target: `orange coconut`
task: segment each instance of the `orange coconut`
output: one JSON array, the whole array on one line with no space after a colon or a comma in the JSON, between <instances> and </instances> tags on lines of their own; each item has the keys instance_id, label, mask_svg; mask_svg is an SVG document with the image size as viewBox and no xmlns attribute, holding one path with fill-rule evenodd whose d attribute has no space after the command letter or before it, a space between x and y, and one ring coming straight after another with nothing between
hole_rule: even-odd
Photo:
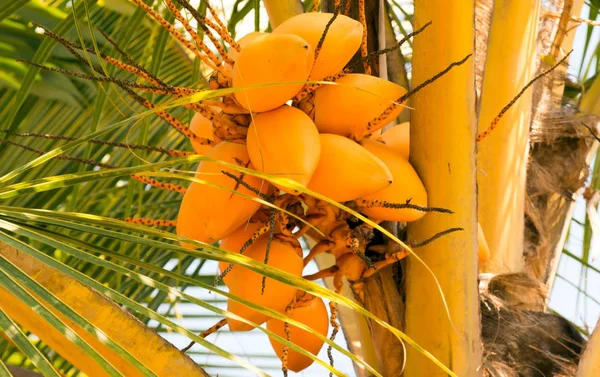
<instances>
[{"instance_id":1,"label":"orange coconut","mask_svg":"<svg viewBox=\"0 0 600 377\"><path fill-rule=\"evenodd\" d=\"M229 273L230 277L229 282L230 293L250 301L258 305L282 312L295 296L297 288L269 278L266 279L264 293L262 293L262 285L263 275L259 274L237 264ZM275 234L270 246L268 265L299 277L302 275L303 265L301 244L293 237L282 234ZM263 324L269 317L229 298L227 306L227 310L257 324ZM264 234L243 254L250 258L263 263L266 255L268 239L269 234ZM228 318L227 322L231 331L248 331L254 328L245 323Z\"/></svg>"},{"instance_id":2,"label":"orange coconut","mask_svg":"<svg viewBox=\"0 0 600 377\"><path fill-rule=\"evenodd\" d=\"M247 147L251 161L258 171L293 180L303 185L307 184L312 176L319 161L321 150L318 130L308 115L296 108L285 105L274 110L258 114L254 117L247 134ZM294 190L277 186L288 193Z\"/></svg>"},{"instance_id":3,"label":"orange coconut","mask_svg":"<svg viewBox=\"0 0 600 377\"><path fill-rule=\"evenodd\" d=\"M265 225L263 223L255 222L245 223L230 235L220 241L220 248L233 253L239 253L242 247L252 236L259 229ZM219 261L219 271L222 273L230 264L229 262ZM230 278L228 273L223 279L224 283L227 285Z\"/></svg>"},{"instance_id":4,"label":"orange coconut","mask_svg":"<svg viewBox=\"0 0 600 377\"><path fill-rule=\"evenodd\" d=\"M257 38L268 34L267 33L259 32L255 31L245 35L237 41L238 45L239 45L241 50L242 50L249 45L254 42ZM232 46L227 53L231 60L236 61L239 56L239 52Z\"/></svg>"},{"instance_id":5,"label":"orange coconut","mask_svg":"<svg viewBox=\"0 0 600 377\"><path fill-rule=\"evenodd\" d=\"M362 74L349 74L336 81L337 85L325 85L316 90L314 98L315 123L320 133L332 133L348 137L352 135L361 135L367 133L367 124L382 113L406 92L404 88L392 82L374 76ZM379 123L379 128L383 127L399 115L404 107L398 105L386 118ZM369 130L374 133L377 128Z\"/></svg>"},{"instance_id":6,"label":"orange coconut","mask_svg":"<svg viewBox=\"0 0 600 377\"><path fill-rule=\"evenodd\" d=\"M381 137L384 143L390 148L395 151L408 160L409 158L410 130L410 122L405 122L391 128L388 130L382 133Z\"/></svg>"},{"instance_id":7,"label":"orange coconut","mask_svg":"<svg viewBox=\"0 0 600 377\"><path fill-rule=\"evenodd\" d=\"M191 122L189 127L191 131L199 137L205 139L214 140L213 130L213 126L212 122L202 115L200 113L196 112L192 118ZM191 139L191 143L193 148L197 154L205 155L211 150L212 146L208 145L203 145ZM217 110L220 112L220 109Z\"/></svg>"},{"instance_id":8,"label":"orange coconut","mask_svg":"<svg viewBox=\"0 0 600 377\"><path fill-rule=\"evenodd\" d=\"M297 301L293 309L288 314L289 317L306 325L323 336L327 336L329 325L329 320L326 307L322 299L304 292L299 291L297 294ZM309 332L290 324L289 328L290 332L290 341L300 347L314 355L318 354L324 343L325 342ZM289 349L287 360L287 368L295 372L299 372L305 369L313 363L312 359L293 350ZM271 318L267 323L267 329L280 336L285 339L288 339L285 331L285 322ZM283 357L284 345L269 336L269 340L275 352L281 360Z\"/></svg>"},{"instance_id":9,"label":"orange coconut","mask_svg":"<svg viewBox=\"0 0 600 377\"><path fill-rule=\"evenodd\" d=\"M487 243L486 239L480 224L478 222L478 262L480 266L486 263L489 257L490 253L489 247Z\"/></svg>"},{"instance_id":10,"label":"orange coconut","mask_svg":"<svg viewBox=\"0 0 600 377\"><path fill-rule=\"evenodd\" d=\"M204 161L197 167L196 178L204 180L221 188L195 182L190 185L184 195L179 211L177 223L177 235L208 243L213 243L229 235L251 217L260 207L260 203L228 191L232 190L255 197L254 193L241 185L231 178L222 173L222 171L239 176L239 172L215 162ZM253 169L245 145L227 142L221 142L211 149L207 156L213 159L244 166ZM263 193L267 192L267 183L258 178L244 174L243 180L249 185L258 189Z\"/></svg>"},{"instance_id":11,"label":"orange coconut","mask_svg":"<svg viewBox=\"0 0 600 377\"><path fill-rule=\"evenodd\" d=\"M345 137L333 134L320 134L321 148L321 157L311 180L308 184L308 188L339 202L353 200L382 190L392 184L392 175L390 171L382 161L362 146Z\"/></svg>"},{"instance_id":12,"label":"orange coconut","mask_svg":"<svg viewBox=\"0 0 600 377\"><path fill-rule=\"evenodd\" d=\"M335 74L341 71L360 47L363 31L361 23L341 14L336 19L330 26L326 37L314 65L310 80L321 80L327 76ZM278 26L273 32L273 34L294 34L300 36L310 44L315 50L325 30L326 26L333 16L333 13L310 12L297 15L288 19Z\"/></svg>"},{"instance_id":13,"label":"orange coconut","mask_svg":"<svg viewBox=\"0 0 600 377\"><path fill-rule=\"evenodd\" d=\"M304 39L292 34L269 34L257 38L242 50L237 58L233 71L233 88L265 84L278 84L258 88L246 89L234 92L234 96L241 106L248 110L255 112L262 112L271 110L283 105L301 90L309 75L314 57L313 48ZM284 84L286 82L297 82Z\"/></svg>"},{"instance_id":14,"label":"orange coconut","mask_svg":"<svg viewBox=\"0 0 600 377\"><path fill-rule=\"evenodd\" d=\"M366 201L384 201L390 203L406 203L409 199L411 204L427 207L427 193L422 182L414 169L406 159L387 146L382 143L367 139L363 139L362 143L365 148L376 156L387 165L393 176L393 183L385 189L368 195L363 197L357 201L363 213L373 219L378 220L399 221L408 222L417 220L424 216L425 212L414 209L399 209L385 208L378 206L373 207L363 206Z\"/></svg>"}]
</instances>

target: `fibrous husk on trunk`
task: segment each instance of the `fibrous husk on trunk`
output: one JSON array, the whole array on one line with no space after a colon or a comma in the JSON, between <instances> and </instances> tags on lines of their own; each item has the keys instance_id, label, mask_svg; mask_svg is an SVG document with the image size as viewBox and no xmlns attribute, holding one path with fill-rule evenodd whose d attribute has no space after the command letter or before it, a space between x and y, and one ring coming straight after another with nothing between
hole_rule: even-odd
<instances>
[{"instance_id":1,"label":"fibrous husk on trunk","mask_svg":"<svg viewBox=\"0 0 600 377\"><path fill-rule=\"evenodd\" d=\"M480 305L482 317L482 336L484 343L484 366L487 376L494 377L561 377L574 376L585 341L576 328L565 319L557 315L543 312L543 302L545 287L526 274L519 273L494 276L483 282Z\"/></svg>"}]
</instances>

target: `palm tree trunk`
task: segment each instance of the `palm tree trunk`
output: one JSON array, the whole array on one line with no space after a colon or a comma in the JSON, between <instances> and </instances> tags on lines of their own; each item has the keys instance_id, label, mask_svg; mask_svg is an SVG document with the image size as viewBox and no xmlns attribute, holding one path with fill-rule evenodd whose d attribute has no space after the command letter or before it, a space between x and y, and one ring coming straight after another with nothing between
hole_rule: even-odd
<instances>
[{"instance_id":1,"label":"palm tree trunk","mask_svg":"<svg viewBox=\"0 0 600 377\"><path fill-rule=\"evenodd\" d=\"M586 348L580 361L576 377L590 377L597 376L600 369L600 320L599 320L592 335L591 336L588 341Z\"/></svg>"},{"instance_id":2,"label":"palm tree trunk","mask_svg":"<svg viewBox=\"0 0 600 377\"><path fill-rule=\"evenodd\" d=\"M502 118L494 132L478 145L477 159L478 167L478 208L479 220L490 249L490 257L484 268L485 272L520 272L523 268L524 212L527 162L529 149L529 127L531 119L532 91L528 90ZM478 129L479 133L484 132L498 113L528 82L534 76L536 65L536 43L540 4L540 0L501 0L494 3L492 20L488 38L487 52L488 58L485 65Z\"/></svg>"},{"instance_id":3,"label":"palm tree trunk","mask_svg":"<svg viewBox=\"0 0 600 377\"><path fill-rule=\"evenodd\" d=\"M448 235L418 250L417 254L437 277L446 301L441 300L438 288L429 271L415 258L409 256L406 293L406 332L415 341L452 369L459 376L481 376L480 364L482 355L477 276L477 218L475 137L476 131L474 66L472 58L463 65L452 70L446 75L414 96L411 126L410 160L424 183L429 195L429 205L446 207L456 212L452 215L430 213L421 220L409 225L409 239L422 240L437 232L456 226L464 227L464 232ZM415 0L415 29L432 20L432 25L414 40L413 84L422 83L452 63L474 52L474 1ZM405 376L447 376L445 373L414 349L409 348ZM445 304L450 316L449 320Z\"/></svg>"}]
</instances>

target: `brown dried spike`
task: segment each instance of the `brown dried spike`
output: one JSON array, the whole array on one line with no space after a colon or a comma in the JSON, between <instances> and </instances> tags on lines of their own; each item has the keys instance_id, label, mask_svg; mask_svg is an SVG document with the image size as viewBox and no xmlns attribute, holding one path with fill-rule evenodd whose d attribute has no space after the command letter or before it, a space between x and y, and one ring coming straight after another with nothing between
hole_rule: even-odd
<instances>
[{"instance_id":1,"label":"brown dried spike","mask_svg":"<svg viewBox=\"0 0 600 377\"><path fill-rule=\"evenodd\" d=\"M288 360L289 348L286 344L283 349L282 356L281 361L282 359L282 370L284 377L288 377ZM289 323L286 320L284 323L284 331L286 335L286 340L291 342L291 332ZM289 317L291 317L291 313L293 309L296 302L296 296L286 308L284 313Z\"/></svg>"},{"instance_id":2,"label":"brown dried spike","mask_svg":"<svg viewBox=\"0 0 600 377\"><path fill-rule=\"evenodd\" d=\"M240 254L243 254L246 250L249 247L261 236L266 233L271 229L271 225L269 224L262 227L255 232L242 246L240 250ZM215 279L213 285L215 286L233 269L234 265L230 263L226 269L218 276Z\"/></svg>"},{"instance_id":3,"label":"brown dried spike","mask_svg":"<svg viewBox=\"0 0 600 377\"><path fill-rule=\"evenodd\" d=\"M169 86L165 87L138 83L134 81L123 80L107 76L95 76L73 71L60 68L49 67L29 60L20 58L15 61L20 62L24 62L28 64L45 70L69 75L75 77L93 81L114 83L115 84L156 94L162 94L173 95L177 97L182 97L200 92L199 90L177 87L173 87ZM95 71L99 71L98 69L94 69Z\"/></svg>"},{"instance_id":4,"label":"brown dried spike","mask_svg":"<svg viewBox=\"0 0 600 377\"><path fill-rule=\"evenodd\" d=\"M380 115L372 120L367 124L366 131L363 135L352 135L353 139L358 140L362 139L365 135L369 134L373 131L378 129L381 125L380 123L387 118L392 111L398 106L422 89L428 85L432 83L450 71L453 67L461 65L465 63L469 58L473 54L468 54L466 57L459 61L451 63L450 65L440 72L424 82L405 94L392 104Z\"/></svg>"},{"instance_id":5,"label":"brown dried spike","mask_svg":"<svg viewBox=\"0 0 600 377\"><path fill-rule=\"evenodd\" d=\"M330 338L331 341L334 341L337 334L339 332L340 326L337 322L338 311L337 310L337 304L331 300L329 303L331 316L330 317L330 324L332 327L332 332ZM335 293L340 294L343 286L342 277L340 273L337 273L334 278ZM331 366L334 367L334 361L332 353L333 346L329 345L327 349L328 358ZM333 373L330 372L329 376L333 377Z\"/></svg>"},{"instance_id":6,"label":"brown dried spike","mask_svg":"<svg viewBox=\"0 0 600 377\"><path fill-rule=\"evenodd\" d=\"M347 0L343 14L347 16L351 13L350 12L351 0Z\"/></svg>"},{"instance_id":7,"label":"brown dried spike","mask_svg":"<svg viewBox=\"0 0 600 377\"><path fill-rule=\"evenodd\" d=\"M200 138L187 127L185 126L171 114L163 110L157 110L155 104L144 98L140 96L127 87L120 87L127 92L131 96L139 103L145 107L151 110L155 110L155 112L158 116L169 123L173 127L181 133L188 138L197 142L201 145L212 145L215 143L208 139Z\"/></svg>"},{"instance_id":8,"label":"brown dried spike","mask_svg":"<svg viewBox=\"0 0 600 377\"><path fill-rule=\"evenodd\" d=\"M127 64L122 62L103 53L100 53L100 57L109 63L119 68L143 78L152 83L159 86L165 86L167 85L155 76L141 67ZM89 48L85 49L81 46L64 39L42 25L40 24L34 23L32 24L43 29L45 33L66 46L67 45L74 49L84 50L92 54L97 55L96 50ZM132 61L124 51L118 47L114 41L105 33L99 29L102 35L122 54L131 61Z\"/></svg>"},{"instance_id":9,"label":"brown dried spike","mask_svg":"<svg viewBox=\"0 0 600 377\"><path fill-rule=\"evenodd\" d=\"M217 331L221 328L225 326L227 324L227 320L226 318L221 320L211 327L203 332L199 335L201 338L205 338L209 335ZM195 343L196 342L192 341L187 346L180 350L181 352L185 352L189 350Z\"/></svg>"},{"instance_id":10,"label":"brown dried spike","mask_svg":"<svg viewBox=\"0 0 600 377\"><path fill-rule=\"evenodd\" d=\"M88 141L90 143L130 149L137 150L154 151L176 157L187 157L195 154L194 152L182 151L174 149L169 149L147 145L133 144L109 141L97 139L93 139ZM50 134L30 133L24 133L14 132L7 130L0 130L0 132L19 137L29 137L49 139L53 140L74 141L78 140L77 138L73 137L54 135Z\"/></svg>"},{"instance_id":11,"label":"brown dried spike","mask_svg":"<svg viewBox=\"0 0 600 377\"><path fill-rule=\"evenodd\" d=\"M213 16L221 30L217 30L213 25L207 23L207 25L211 27L216 30L223 39L239 52L241 48L238 43L233 40L227 30L227 27L223 23L214 9L207 0L205 3L208 10Z\"/></svg>"},{"instance_id":12,"label":"brown dried spike","mask_svg":"<svg viewBox=\"0 0 600 377\"><path fill-rule=\"evenodd\" d=\"M122 62L105 54L101 53L100 55L104 60L113 65L119 68L138 76L143 78L157 85L163 86L162 84L154 79L154 78L150 76L145 72L137 68ZM85 49L89 52L96 54L90 49Z\"/></svg>"},{"instance_id":13,"label":"brown dried spike","mask_svg":"<svg viewBox=\"0 0 600 377\"><path fill-rule=\"evenodd\" d=\"M226 133L238 134L238 126L224 117L222 117L209 107L204 106L200 103L192 103L184 105L186 107L194 110L213 123L213 132L215 129L224 129Z\"/></svg>"},{"instance_id":14,"label":"brown dried spike","mask_svg":"<svg viewBox=\"0 0 600 377\"><path fill-rule=\"evenodd\" d=\"M131 0L134 2L157 21L165 28L179 41L197 56L200 57L203 62L213 69L218 71L225 77L229 77L229 73L225 71L217 57L208 48L205 52L207 56L202 55L198 48L191 43L167 21L159 14L141 0Z\"/></svg>"},{"instance_id":15,"label":"brown dried spike","mask_svg":"<svg viewBox=\"0 0 600 377\"><path fill-rule=\"evenodd\" d=\"M294 102L299 102L315 91L324 84L306 84L303 88L293 99ZM331 76L326 77L321 81L334 82L343 77L347 75L350 71L345 69L343 71Z\"/></svg>"},{"instance_id":16,"label":"brown dried spike","mask_svg":"<svg viewBox=\"0 0 600 377\"><path fill-rule=\"evenodd\" d=\"M134 224L139 224L149 226L175 227L177 222L174 220L155 219L143 218L134 218L128 217L130 218L125 218L124 221Z\"/></svg>"},{"instance_id":17,"label":"brown dried spike","mask_svg":"<svg viewBox=\"0 0 600 377\"><path fill-rule=\"evenodd\" d=\"M166 190L173 191L183 194L186 192L186 188L180 185L161 182L155 179L135 174L132 174L130 177L144 184L148 184L155 187Z\"/></svg>"},{"instance_id":18,"label":"brown dried spike","mask_svg":"<svg viewBox=\"0 0 600 377\"><path fill-rule=\"evenodd\" d=\"M154 86L139 84L135 82L131 81L120 80L112 77L102 76L95 76L82 73L60 68L56 68L43 65L23 58L20 58L15 61L19 62L23 62L36 67L52 72L60 73L69 75L75 77L93 81L102 82L108 82L126 86L147 91L154 92L156 88L157 91L162 89Z\"/></svg>"},{"instance_id":19,"label":"brown dried spike","mask_svg":"<svg viewBox=\"0 0 600 377\"><path fill-rule=\"evenodd\" d=\"M206 6L213 15L218 24L218 26L209 19L198 12L199 11L190 5L189 1L181 0L175 0L189 11L196 20L205 33L209 37L224 59L228 58L226 53L220 44L213 36L211 31L207 27L207 26L213 29L222 39L239 52L242 48L232 38L228 32L226 27L220 20L210 5L206 1Z\"/></svg>"},{"instance_id":20,"label":"brown dried spike","mask_svg":"<svg viewBox=\"0 0 600 377\"><path fill-rule=\"evenodd\" d=\"M172 0L165 0L166 4L169 9L182 24L186 30L194 40L197 46L198 46L208 55L208 51L210 51L196 32L191 26L185 17L181 13L173 3ZM209 29L199 20L198 24L213 43L217 49L222 58L229 64L233 63L226 53L222 46L218 42L214 37ZM187 2L179 2L184 4Z\"/></svg>"},{"instance_id":21,"label":"brown dried spike","mask_svg":"<svg viewBox=\"0 0 600 377\"><path fill-rule=\"evenodd\" d=\"M117 42L112 39L108 33L104 32L101 28L97 27L97 29L103 36L115 49L119 53L128 61L131 66L136 68L143 72L150 78L149 81L154 80L156 85L165 86L170 86L164 82L157 76L140 65L123 50L117 43Z\"/></svg>"},{"instance_id":22,"label":"brown dried spike","mask_svg":"<svg viewBox=\"0 0 600 377\"><path fill-rule=\"evenodd\" d=\"M403 203L391 203L383 201L377 200L367 200L359 199L358 204L363 208L369 208L378 207L398 209L413 209L418 211L427 212L434 212L451 214L455 213L452 210L441 207L424 207L416 205L410 203L410 199Z\"/></svg>"},{"instance_id":23,"label":"brown dried spike","mask_svg":"<svg viewBox=\"0 0 600 377\"><path fill-rule=\"evenodd\" d=\"M210 140L200 138L192 132L185 126L170 114L159 109L156 114L184 135L202 145L211 145L214 143ZM116 84L129 94L132 98L145 107L152 110L156 108L154 104L148 100L140 96L131 89L126 82L111 78L106 78L111 82ZM47 34L64 46L80 61L86 65L88 64L86 60L74 50L77 46L54 33ZM104 77L104 73L96 67L91 67L95 71ZM193 104L189 104L185 106L188 107L193 106ZM134 84L138 86L142 84ZM151 8L150 11L154 12Z\"/></svg>"},{"instance_id":24,"label":"brown dried spike","mask_svg":"<svg viewBox=\"0 0 600 377\"><path fill-rule=\"evenodd\" d=\"M539 79L545 76L553 71L567 59L574 50L570 50L562 59L560 59L557 63L547 70L537 75L527 83L515 97L504 107L494 119L488 128L477 136L476 140L478 144L479 143L492 132L494 131L503 115L509 110L531 85L532 85Z\"/></svg>"},{"instance_id":25,"label":"brown dried spike","mask_svg":"<svg viewBox=\"0 0 600 377\"><path fill-rule=\"evenodd\" d=\"M102 163L89 159L85 159L81 158L62 155L54 156L55 159L73 161L79 162L88 165L102 167L112 169L117 168L115 165ZM39 155L42 155L48 152L42 150L36 149L19 143L4 139L0 139L0 143L4 143L12 145L29 151Z\"/></svg>"},{"instance_id":26,"label":"brown dried spike","mask_svg":"<svg viewBox=\"0 0 600 377\"><path fill-rule=\"evenodd\" d=\"M361 57L363 60L363 65L365 74L370 75L371 73L371 68L366 58L368 54L367 39L368 35L366 22L365 9L365 0L358 0L359 20L363 27L363 32L361 46L360 48L361 52Z\"/></svg>"},{"instance_id":27,"label":"brown dried spike","mask_svg":"<svg viewBox=\"0 0 600 377\"><path fill-rule=\"evenodd\" d=\"M420 28L406 35L393 46L382 50L375 51L362 58L337 74L329 76L323 79L323 81L335 82L353 71L357 65L362 63L365 64L373 57L389 53L399 48L409 39L417 35L433 23L430 21ZM293 100L296 102L300 102L310 94L323 85L324 84L306 84L302 91L295 96ZM350 4L349 0L347 4Z\"/></svg>"},{"instance_id":28,"label":"brown dried spike","mask_svg":"<svg viewBox=\"0 0 600 377\"><path fill-rule=\"evenodd\" d=\"M426 28L432 24L432 21L430 21L424 25L420 28L412 32L405 35L402 39L398 40L396 44L390 47L383 49L371 52L365 57L363 57L352 64L344 70L347 74L348 73L352 72L359 64L367 62L371 59L394 51L398 49L411 38L423 32Z\"/></svg>"},{"instance_id":29,"label":"brown dried spike","mask_svg":"<svg viewBox=\"0 0 600 377\"><path fill-rule=\"evenodd\" d=\"M269 233L267 242L266 247L266 251L264 259L264 264L268 264L271 245L275 234L275 216L276 212L275 209L271 209L270 217L269 222ZM262 283L261 295L263 295L266 287L266 275L263 275L262 279Z\"/></svg>"}]
</instances>

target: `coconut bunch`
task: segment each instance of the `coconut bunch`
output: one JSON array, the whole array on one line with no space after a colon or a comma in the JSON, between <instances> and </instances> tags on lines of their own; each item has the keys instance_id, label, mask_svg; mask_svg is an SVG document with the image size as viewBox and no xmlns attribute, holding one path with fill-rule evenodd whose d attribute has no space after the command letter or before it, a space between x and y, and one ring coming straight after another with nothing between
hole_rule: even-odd
<instances>
[{"instance_id":1,"label":"coconut bunch","mask_svg":"<svg viewBox=\"0 0 600 377\"><path fill-rule=\"evenodd\" d=\"M383 221L415 221L426 214L427 194L422 182L408 160L408 122L381 134L381 129L396 118L403 108L399 100L407 90L382 78L343 69L361 46L364 30L362 24L344 15L313 12L291 17L270 33L251 33L236 41L239 49L231 48L224 63L212 74L210 82L213 89L230 87L236 90L211 104L211 109L219 117L233 123L226 131L203 113L195 113L189 129L201 139L212 143L191 141L195 151L210 158L198 166L195 176L203 182L193 182L184 194L177 221L177 234L206 243L220 242L220 247L301 277L305 266L318 252L330 252L338 256L357 281L371 264L363 255L369 236L362 243L347 225L348 216L325 201L300 192L304 188L355 209L377 223ZM326 336L329 326L328 314L322 299L239 266L220 262L221 276L232 294L264 307L283 312ZM296 327L286 331L282 322L257 312L234 300L228 300L227 310L259 325L265 322L270 330L314 354L318 353L323 344L317 337ZM270 339L275 351L290 370L299 371L309 366L313 360ZM304 259L298 238L305 234L312 236L320 246ZM306 220L306 224L299 223L282 212L260 204L256 199L263 199ZM226 322L231 331L248 331L254 328L248 324L228 318ZM264 173L273 178L268 181L236 170L235 166Z\"/></svg>"}]
</instances>

